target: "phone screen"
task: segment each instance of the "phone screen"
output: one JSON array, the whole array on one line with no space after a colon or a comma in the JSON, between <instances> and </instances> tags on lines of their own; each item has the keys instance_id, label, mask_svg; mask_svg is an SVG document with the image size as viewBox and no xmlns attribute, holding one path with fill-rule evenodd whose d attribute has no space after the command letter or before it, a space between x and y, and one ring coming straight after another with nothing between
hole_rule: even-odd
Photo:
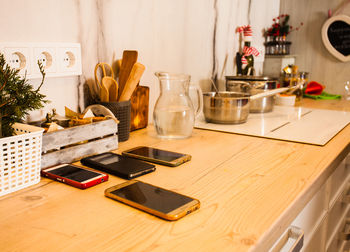
<instances>
[{"instance_id":1,"label":"phone screen","mask_svg":"<svg viewBox=\"0 0 350 252\"><path fill-rule=\"evenodd\" d=\"M147 184L146 184L139 181L134 183L111 192L113 194L120 197L134 202L147 207L158 211L166 214L192 201L193 199L177 193L160 188Z\"/></svg>"},{"instance_id":2,"label":"phone screen","mask_svg":"<svg viewBox=\"0 0 350 252\"><path fill-rule=\"evenodd\" d=\"M148 157L154 159L166 161L170 162L185 156L185 154L184 154L173 152L157 149L149 147L142 147L138 148L127 152L129 153L145 157Z\"/></svg>"},{"instance_id":3,"label":"phone screen","mask_svg":"<svg viewBox=\"0 0 350 252\"><path fill-rule=\"evenodd\" d=\"M59 168L48 171L49 173L66 178L74 181L81 182L94 178L102 175L99 173L95 173L95 172L79 168L79 167L74 166L70 165L66 165L66 166L59 167Z\"/></svg>"}]
</instances>

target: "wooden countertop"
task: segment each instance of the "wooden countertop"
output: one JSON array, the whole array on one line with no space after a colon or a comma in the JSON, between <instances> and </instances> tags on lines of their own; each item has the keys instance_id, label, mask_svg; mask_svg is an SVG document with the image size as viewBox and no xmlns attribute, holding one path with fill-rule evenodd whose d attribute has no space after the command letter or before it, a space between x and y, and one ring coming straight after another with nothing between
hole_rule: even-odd
<instances>
[{"instance_id":1,"label":"wooden countertop","mask_svg":"<svg viewBox=\"0 0 350 252\"><path fill-rule=\"evenodd\" d=\"M144 145L192 154L192 161L175 168L157 165L157 171L137 179L191 196L201 201L201 209L175 222L168 222L105 197L103 193L105 189L125 180L110 175L109 181L85 190L81 190L44 178L38 184L0 198L0 251L204 251L267 251L326 180L332 172L349 151L350 125L348 125L324 147L247 136L195 129L192 137L182 140L165 140L157 139L153 127L133 132L127 142L121 143L116 153L140 145ZM302 106L350 111L350 101L316 101L305 99Z\"/></svg>"}]
</instances>

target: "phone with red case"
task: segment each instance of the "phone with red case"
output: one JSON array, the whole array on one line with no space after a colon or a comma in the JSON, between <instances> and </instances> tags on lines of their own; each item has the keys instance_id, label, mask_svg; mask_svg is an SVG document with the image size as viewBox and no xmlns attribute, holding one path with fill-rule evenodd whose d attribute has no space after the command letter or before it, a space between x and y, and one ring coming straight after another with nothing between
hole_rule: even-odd
<instances>
[{"instance_id":1,"label":"phone with red case","mask_svg":"<svg viewBox=\"0 0 350 252\"><path fill-rule=\"evenodd\" d=\"M41 175L48 178L70 185L81 189L85 189L108 180L108 175L106 174L89 170L82 167L70 164L62 164L57 166L56 166L45 169L41 171Z\"/></svg>"}]
</instances>

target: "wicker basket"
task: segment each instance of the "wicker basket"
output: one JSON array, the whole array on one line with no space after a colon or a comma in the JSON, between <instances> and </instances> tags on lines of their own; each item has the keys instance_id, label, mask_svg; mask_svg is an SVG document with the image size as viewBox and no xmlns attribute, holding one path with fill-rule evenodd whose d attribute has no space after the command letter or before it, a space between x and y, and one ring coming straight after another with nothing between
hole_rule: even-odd
<instances>
[{"instance_id":1,"label":"wicker basket","mask_svg":"<svg viewBox=\"0 0 350 252\"><path fill-rule=\"evenodd\" d=\"M17 135L9 137L0 138L0 196L22 189L40 182L41 158L42 136L44 129L26 124L15 123L13 126Z\"/></svg>"}]
</instances>

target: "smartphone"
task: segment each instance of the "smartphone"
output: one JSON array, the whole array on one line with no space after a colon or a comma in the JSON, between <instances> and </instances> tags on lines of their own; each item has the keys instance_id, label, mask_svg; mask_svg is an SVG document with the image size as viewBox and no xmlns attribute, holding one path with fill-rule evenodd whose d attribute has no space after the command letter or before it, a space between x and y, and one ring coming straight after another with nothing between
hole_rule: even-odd
<instances>
[{"instance_id":1,"label":"smartphone","mask_svg":"<svg viewBox=\"0 0 350 252\"><path fill-rule=\"evenodd\" d=\"M123 155L144 160L151 162L169 166L177 166L181 164L190 160L191 160L191 156L187 154L185 154L163 150L155 148L143 146L140 146L135 148L122 152L122 156Z\"/></svg>"},{"instance_id":2,"label":"smartphone","mask_svg":"<svg viewBox=\"0 0 350 252\"><path fill-rule=\"evenodd\" d=\"M151 172L155 171L155 165L151 164L138 160L110 152L106 152L101 154L95 155L81 159L80 162L84 165L122 178L127 179L132 179Z\"/></svg>"},{"instance_id":3,"label":"smartphone","mask_svg":"<svg viewBox=\"0 0 350 252\"><path fill-rule=\"evenodd\" d=\"M177 220L186 215L200 208L199 200L168 190L143 182L135 180L131 180L112 187L105 190L105 196L121 202L167 220Z\"/></svg>"},{"instance_id":4,"label":"smartphone","mask_svg":"<svg viewBox=\"0 0 350 252\"><path fill-rule=\"evenodd\" d=\"M98 172L91 171L86 169L85 168L70 164L63 164L56 166L45 169L41 171L41 175L48 178L70 185L81 189L85 189L108 180L108 175Z\"/></svg>"}]
</instances>

